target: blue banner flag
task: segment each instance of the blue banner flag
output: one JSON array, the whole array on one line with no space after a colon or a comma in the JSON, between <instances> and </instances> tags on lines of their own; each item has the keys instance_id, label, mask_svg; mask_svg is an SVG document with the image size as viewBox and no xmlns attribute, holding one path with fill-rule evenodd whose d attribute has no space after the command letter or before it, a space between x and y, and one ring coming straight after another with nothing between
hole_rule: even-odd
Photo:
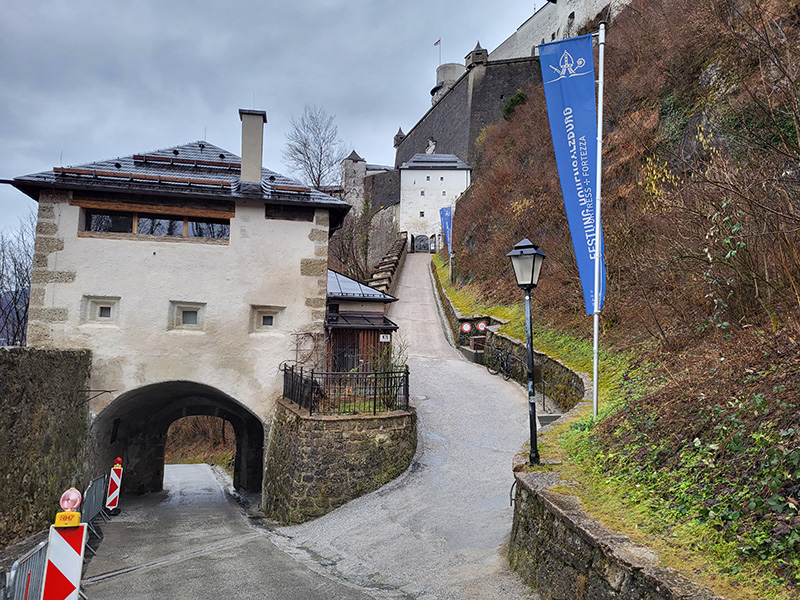
<instances>
[{"instance_id":1,"label":"blue banner flag","mask_svg":"<svg viewBox=\"0 0 800 600\"><path fill-rule=\"evenodd\" d=\"M581 281L587 315L595 312L594 289L596 252L600 249L600 289L597 312L602 309L605 292L605 266L601 224L596 221L597 159L597 118L592 39L590 35L539 45L539 52L547 109L561 187Z\"/></svg>"},{"instance_id":2,"label":"blue banner flag","mask_svg":"<svg viewBox=\"0 0 800 600\"><path fill-rule=\"evenodd\" d=\"M452 207L445 207L440 209L441 224L449 254L452 254L452 242L451 238L452 234Z\"/></svg>"}]
</instances>

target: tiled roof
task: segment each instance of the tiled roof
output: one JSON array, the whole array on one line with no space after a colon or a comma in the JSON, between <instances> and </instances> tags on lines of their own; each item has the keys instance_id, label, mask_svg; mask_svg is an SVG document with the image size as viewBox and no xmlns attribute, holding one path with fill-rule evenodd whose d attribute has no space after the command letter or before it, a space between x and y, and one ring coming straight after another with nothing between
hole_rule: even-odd
<instances>
[{"instance_id":1,"label":"tiled roof","mask_svg":"<svg viewBox=\"0 0 800 600\"><path fill-rule=\"evenodd\" d=\"M335 299L361 301L377 301L387 303L396 301L397 298L370 287L334 271L329 269L328 271L327 296L330 299Z\"/></svg>"},{"instance_id":2,"label":"tiled roof","mask_svg":"<svg viewBox=\"0 0 800 600\"><path fill-rule=\"evenodd\" d=\"M458 169L469 169L471 168L454 154L435 154L417 153L399 168L402 169L435 169L439 170Z\"/></svg>"},{"instance_id":3,"label":"tiled roof","mask_svg":"<svg viewBox=\"0 0 800 600\"><path fill-rule=\"evenodd\" d=\"M332 223L340 221L349 208L348 204L263 167L260 193L243 192L240 184L241 160L238 156L203 140L141 154L94 162L73 167L56 167L52 170L14 178L14 186L37 200L40 188L102 191L112 193L127 193L166 196L192 197L209 201L234 201L238 199L268 203L328 207L336 216Z\"/></svg>"}]
</instances>

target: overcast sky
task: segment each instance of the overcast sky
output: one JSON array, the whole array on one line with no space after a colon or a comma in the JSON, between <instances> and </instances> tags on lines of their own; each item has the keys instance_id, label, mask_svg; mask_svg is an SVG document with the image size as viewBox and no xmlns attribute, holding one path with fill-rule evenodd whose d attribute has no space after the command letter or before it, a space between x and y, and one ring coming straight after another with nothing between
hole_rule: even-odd
<instances>
[{"instance_id":1,"label":"overcast sky","mask_svg":"<svg viewBox=\"0 0 800 600\"><path fill-rule=\"evenodd\" d=\"M266 110L264 167L289 174L280 157L292 116L300 116L305 104L321 106L336 117L340 137L370 163L394 164L393 137L399 126L407 132L430 106L430 90L434 85L440 50L433 44L441 37L441 62L461 62L478 41L490 52L528 18L545 0L405 0L399 3L374 0L257 0L140 0L134 3L51 0L5 0L0 27L0 179L162 148L202 139L235 153L241 154L239 107ZM0 229L16 228L19 217L36 204L10 185L0 185Z\"/></svg>"}]
</instances>

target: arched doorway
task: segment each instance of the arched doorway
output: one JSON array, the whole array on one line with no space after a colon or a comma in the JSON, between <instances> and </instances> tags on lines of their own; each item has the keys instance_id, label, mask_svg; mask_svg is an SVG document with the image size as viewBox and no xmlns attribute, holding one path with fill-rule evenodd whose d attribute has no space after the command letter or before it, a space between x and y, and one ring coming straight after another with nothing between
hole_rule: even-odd
<instances>
[{"instance_id":1,"label":"arched doorway","mask_svg":"<svg viewBox=\"0 0 800 600\"><path fill-rule=\"evenodd\" d=\"M169 427L175 421L183 417L195 415L210 415L224 419L233 425L236 442L236 454L234 462L234 488L250 492L261 492L263 472L264 426L259 418L239 402L215 388L190 381L172 381L144 386L122 394L100 413L92 428L99 458L111 465L115 456L122 456L125 470L123 480L123 492L144 493L163 489L164 451Z\"/></svg>"},{"instance_id":2,"label":"arched doorway","mask_svg":"<svg viewBox=\"0 0 800 600\"><path fill-rule=\"evenodd\" d=\"M429 243L429 238L425 235L415 235L414 238L414 252L428 252L430 248Z\"/></svg>"}]
</instances>

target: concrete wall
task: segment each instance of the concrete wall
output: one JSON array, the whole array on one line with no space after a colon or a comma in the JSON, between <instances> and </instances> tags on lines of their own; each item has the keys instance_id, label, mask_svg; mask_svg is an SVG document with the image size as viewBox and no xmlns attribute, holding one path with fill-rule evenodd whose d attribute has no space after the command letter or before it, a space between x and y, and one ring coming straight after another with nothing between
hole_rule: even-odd
<instances>
[{"instance_id":1,"label":"concrete wall","mask_svg":"<svg viewBox=\"0 0 800 600\"><path fill-rule=\"evenodd\" d=\"M509 550L510 566L545 599L556 600L672 600L679 598L690 598L694 600L724 600L709 591L689 581L673 570L658 566L657 556L653 551L632 542L626 537L604 527L584 513L577 498L550 492L547 488L564 483L551 473L537 472L523 473L516 474L517 488L514 505L514 519Z\"/></svg>"},{"instance_id":2,"label":"concrete wall","mask_svg":"<svg viewBox=\"0 0 800 600\"><path fill-rule=\"evenodd\" d=\"M0 549L47 527L60 509L58 502L63 491L73 486L83 491L91 478L104 472L113 462L101 467L89 461L86 450L89 430L88 383L91 355L86 351L40 350L28 348L0 348L0 430L3 442L0 446L0 479L3 491L3 508L0 512Z\"/></svg>"},{"instance_id":3,"label":"concrete wall","mask_svg":"<svg viewBox=\"0 0 800 600\"><path fill-rule=\"evenodd\" d=\"M207 385L237 400L268 423L273 398L280 390L279 363L295 358L291 350L294 332L323 333L327 278L328 212L317 210L314 222L266 219L263 204L238 204L230 225L230 241L113 234L79 235L82 209L70 203L71 193L42 193L39 204L39 218L32 280L29 345L46 348L88 348L94 353L90 388L115 391L92 400L91 411L99 414L114 398L141 386L178 379ZM202 326L192 329L172 328L171 315L176 303L198 303L202 308ZM113 319L103 324L86 319L86 306L92 297L116 299ZM273 328L253 331L254 307L267 307L275 313Z\"/></svg>"},{"instance_id":4,"label":"concrete wall","mask_svg":"<svg viewBox=\"0 0 800 600\"><path fill-rule=\"evenodd\" d=\"M353 499L377 489L406 470L415 454L417 441L416 412L398 411L372 416L309 416L294 405L283 399L277 401L270 437L264 479L263 509L266 515L284 524L301 522L320 516Z\"/></svg>"},{"instance_id":5,"label":"concrete wall","mask_svg":"<svg viewBox=\"0 0 800 600\"><path fill-rule=\"evenodd\" d=\"M401 199L397 225L399 231L407 231L410 236L429 236L441 234L441 221L439 212L442 207L455 207L456 199L470 186L470 171L466 169L455 170L423 169L404 169L400 170L400 189Z\"/></svg>"}]
</instances>

